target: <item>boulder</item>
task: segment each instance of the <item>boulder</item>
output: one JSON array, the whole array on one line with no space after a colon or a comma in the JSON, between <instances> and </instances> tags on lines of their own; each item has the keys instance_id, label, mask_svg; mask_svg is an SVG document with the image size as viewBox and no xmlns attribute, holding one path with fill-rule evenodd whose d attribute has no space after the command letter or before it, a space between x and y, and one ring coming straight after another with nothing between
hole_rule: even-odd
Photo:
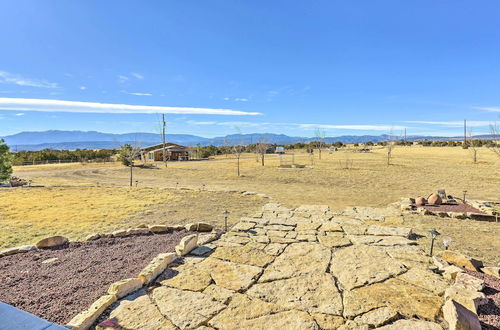
<instances>
[{"instance_id":1,"label":"boulder","mask_svg":"<svg viewBox=\"0 0 500 330\"><path fill-rule=\"evenodd\" d=\"M383 330L438 330L444 329L437 323L420 320L409 320L401 319L389 325L384 326L376 329Z\"/></svg>"},{"instance_id":2,"label":"boulder","mask_svg":"<svg viewBox=\"0 0 500 330\"><path fill-rule=\"evenodd\" d=\"M422 206L426 205L427 201L424 197L417 197L415 200L415 204L418 206Z\"/></svg>"},{"instance_id":3,"label":"boulder","mask_svg":"<svg viewBox=\"0 0 500 330\"><path fill-rule=\"evenodd\" d=\"M10 248L4 250L0 252L1 255L6 256L12 255L20 253L24 253L32 250L36 250L37 249L35 246L31 245L24 245L26 246L22 246Z\"/></svg>"},{"instance_id":4,"label":"boulder","mask_svg":"<svg viewBox=\"0 0 500 330\"><path fill-rule=\"evenodd\" d=\"M372 225L368 227L367 231L367 235L384 236L400 236L408 238L411 234L412 232L411 228L395 227L380 226L376 225Z\"/></svg>"},{"instance_id":5,"label":"boulder","mask_svg":"<svg viewBox=\"0 0 500 330\"><path fill-rule=\"evenodd\" d=\"M471 330L481 330L481 326L477 315L455 301L451 300L447 300L443 307L443 313L444 317L448 324L450 330L460 330L464 329Z\"/></svg>"},{"instance_id":6,"label":"boulder","mask_svg":"<svg viewBox=\"0 0 500 330\"><path fill-rule=\"evenodd\" d=\"M108 294L113 295L114 295L119 299L131 293L136 291L141 288L143 284L141 280L138 278L128 278L111 284L109 288L108 289Z\"/></svg>"},{"instance_id":7,"label":"boulder","mask_svg":"<svg viewBox=\"0 0 500 330\"><path fill-rule=\"evenodd\" d=\"M170 228L168 226L164 225L152 225L148 226L148 228L151 232L156 233L160 233L167 232Z\"/></svg>"},{"instance_id":8,"label":"boulder","mask_svg":"<svg viewBox=\"0 0 500 330\"><path fill-rule=\"evenodd\" d=\"M181 256L183 256L187 254L196 247L197 247L197 240L198 238L196 234L192 234L194 235L189 235L182 238L178 245L175 248L176 253Z\"/></svg>"},{"instance_id":9,"label":"boulder","mask_svg":"<svg viewBox=\"0 0 500 330\"><path fill-rule=\"evenodd\" d=\"M474 271L479 271L479 268L483 266L482 262L480 261L464 255L457 252L447 250L441 252L439 256L444 260L451 264L468 269Z\"/></svg>"},{"instance_id":10,"label":"boulder","mask_svg":"<svg viewBox=\"0 0 500 330\"><path fill-rule=\"evenodd\" d=\"M101 234L97 233L92 233L94 234L88 234L90 235L86 236L85 241L89 241L96 240L100 238L101 238Z\"/></svg>"},{"instance_id":11,"label":"boulder","mask_svg":"<svg viewBox=\"0 0 500 330\"><path fill-rule=\"evenodd\" d=\"M78 314L66 324L66 327L70 329L89 329L92 325L97 319L110 305L114 303L117 299L115 295L106 295L101 297L92 304L88 309L83 311Z\"/></svg>"},{"instance_id":12,"label":"boulder","mask_svg":"<svg viewBox=\"0 0 500 330\"><path fill-rule=\"evenodd\" d=\"M67 238L63 236L51 236L53 237L48 237L37 242L36 245L37 248L48 248L62 245L68 242Z\"/></svg>"},{"instance_id":13,"label":"boulder","mask_svg":"<svg viewBox=\"0 0 500 330\"><path fill-rule=\"evenodd\" d=\"M456 277L454 286L456 287L460 287L466 289L476 291L482 291L484 288L484 281L478 278L473 276L466 273L459 273Z\"/></svg>"},{"instance_id":14,"label":"boulder","mask_svg":"<svg viewBox=\"0 0 500 330\"><path fill-rule=\"evenodd\" d=\"M127 232L128 235L144 235L149 234L151 233L149 229L147 228L130 228L132 229L128 229Z\"/></svg>"},{"instance_id":15,"label":"boulder","mask_svg":"<svg viewBox=\"0 0 500 330\"><path fill-rule=\"evenodd\" d=\"M443 272L442 275L443 277L450 280L455 280L457 275L464 272L463 268L452 265L441 268Z\"/></svg>"},{"instance_id":16,"label":"boulder","mask_svg":"<svg viewBox=\"0 0 500 330\"><path fill-rule=\"evenodd\" d=\"M440 196L437 194L434 193L430 195L427 201L429 205L440 205L442 204L442 200Z\"/></svg>"},{"instance_id":17,"label":"boulder","mask_svg":"<svg viewBox=\"0 0 500 330\"><path fill-rule=\"evenodd\" d=\"M212 231L213 230L213 226L207 223L200 222L198 223L190 223L185 225L185 229L189 231L208 232Z\"/></svg>"},{"instance_id":18,"label":"boulder","mask_svg":"<svg viewBox=\"0 0 500 330\"><path fill-rule=\"evenodd\" d=\"M167 266L177 257L175 253L160 253L139 273L138 277L142 282L144 284L150 283L150 282L166 269Z\"/></svg>"},{"instance_id":19,"label":"boulder","mask_svg":"<svg viewBox=\"0 0 500 330\"><path fill-rule=\"evenodd\" d=\"M487 299L483 293L472 290L466 289L459 287L454 286L447 288L444 295L445 299L451 299L460 304L472 312L477 314L477 308L481 305L487 303Z\"/></svg>"},{"instance_id":20,"label":"boulder","mask_svg":"<svg viewBox=\"0 0 500 330\"><path fill-rule=\"evenodd\" d=\"M127 230L117 230L111 233L112 237L122 237L127 236L129 235Z\"/></svg>"},{"instance_id":21,"label":"boulder","mask_svg":"<svg viewBox=\"0 0 500 330\"><path fill-rule=\"evenodd\" d=\"M498 279L500 279L500 267L484 267L480 270L485 274L490 275L495 277Z\"/></svg>"}]
</instances>

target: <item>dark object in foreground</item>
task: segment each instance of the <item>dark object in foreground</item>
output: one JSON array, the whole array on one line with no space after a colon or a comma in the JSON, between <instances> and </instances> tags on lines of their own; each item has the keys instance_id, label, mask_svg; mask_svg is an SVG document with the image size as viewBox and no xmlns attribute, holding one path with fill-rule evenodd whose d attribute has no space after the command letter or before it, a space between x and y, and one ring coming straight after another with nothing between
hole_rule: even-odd
<instances>
[{"instance_id":1,"label":"dark object in foreground","mask_svg":"<svg viewBox=\"0 0 500 330\"><path fill-rule=\"evenodd\" d=\"M186 230L172 233L118 238L104 238L93 241L81 243L73 242L58 248L39 250L11 256L0 258L0 300L52 322L60 324L64 324L78 313L87 308L97 299L106 292L111 283L125 278L136 277L143 268L159 253L172 252L181 238L189 234Z\"/></svg>"}]
</instances>

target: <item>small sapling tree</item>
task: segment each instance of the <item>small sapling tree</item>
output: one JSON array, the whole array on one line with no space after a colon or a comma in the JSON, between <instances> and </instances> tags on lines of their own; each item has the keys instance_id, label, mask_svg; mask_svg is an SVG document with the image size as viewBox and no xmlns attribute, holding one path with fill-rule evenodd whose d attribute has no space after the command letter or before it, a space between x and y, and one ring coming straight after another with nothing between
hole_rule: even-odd
<instances>
[{"instance_id":1,"label":"small sapling tree","mask_svg":"<svg viewBox=\"0 0 500 330\"><path fill-rule=\"evenodd\" d=\"M122 163L124 165L130 167L130 181L129 183L132 188L133 185L133 172L134 160L140 155L141 149L139 146L133 146L130 144L124 144L121 148L119 154L119 159Z\"/></svg>"},{"instance_id":2,"label":"small sapling tree","mask_svg":"<svg viewBox=\"0 0 500 330\"><path fill-rule=\"evenodd\" d=\"M12 173L12 156L10 152L9 147L5 144L3 139L0 139L0 182L8 181L11 177Z\"/></svg>"},{"instance_id":3,"label":"small sapling tree","mask_svg":"<svg viewBox=\"0 0 500 330\"><path fill-rule=\"evenodd\" d=\"M263 137L256 143L255 148L256 153L259 155L262 167L263 166L265 166L265 156L267 151L269 147L269 144L265 138Z\"/></svg>"},{"instance_id":4,"label":"small sapling tree","mask_svg":"<svg viewBox=\"0 0 500 330\"><path fill-rule=\"evenodd\" d=\"M497 124L498 123L494 123L490 124L490 132L492 139L492 143L488 145L489 150L490 150L500 157L500 129Z\"/></svg>"}]
</instances>

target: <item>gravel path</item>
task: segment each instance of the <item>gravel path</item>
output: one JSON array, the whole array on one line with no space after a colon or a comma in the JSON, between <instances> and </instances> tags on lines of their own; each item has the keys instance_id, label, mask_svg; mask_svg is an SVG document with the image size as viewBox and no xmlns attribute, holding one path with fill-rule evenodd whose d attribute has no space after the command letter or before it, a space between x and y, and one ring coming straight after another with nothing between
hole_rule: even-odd
<instances>
[{"instance_id":1,"label":"gravel path","mask_svg":"<svg viewBox=\"0 0 500 330\"><path fill-rule=\"evenodd\" d=\"M111 283L125 278L134 277L159 253L173 252L175 246L183 236L189 235L186 231L172 233L121 238L106 238L84 243L70 243L63 247L36 251L0 258L0 300L41 317L49 321L63 325L79 312L89 307L91 303L105 293Z\"/></svg>"}]
</instances>

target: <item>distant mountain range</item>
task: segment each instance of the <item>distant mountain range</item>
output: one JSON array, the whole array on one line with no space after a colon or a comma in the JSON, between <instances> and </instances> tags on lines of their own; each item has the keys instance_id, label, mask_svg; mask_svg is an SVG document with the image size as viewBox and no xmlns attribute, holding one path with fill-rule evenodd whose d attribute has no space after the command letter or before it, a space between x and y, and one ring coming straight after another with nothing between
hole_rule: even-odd
<instances>
[{"instance_id":1,"label":"distant mountain range","mask_svg":"<svg viewBox=\"0 0 500 330\"><path fill-rule=\"evenodd\" d=\"M134 133L116 134L93 131L69 131L51 130L40 132L24 132L2 137L10 147L12 151L51 149L69 150L78 149L105 149L118 148L125 143L138 144L145 146L153 145L161 143L161 135L153 133ZM195 146L199 144L203 146L210 145L216 146L241 144L245 145L264 141L268 143L282 145L293 144L301 142L306 143L317 140L317 138L295 137L282 134L262 133L254 133L252 134L235 134L222 137L208 138L193 135L181 134L168 134L166 141L187 146ZM359 136L351 135L332 137L325 137L323 142L330 143L339 141L343 143L364 143L370 141L375 143L388 140L388 135L380 135L376 136L368 135ZM408 141L423 140L461 140L462 137L409 136L407 136ZM480 139L492 139L491 135L480 135L473 137Z\"/></svg>"}]
</instances>

